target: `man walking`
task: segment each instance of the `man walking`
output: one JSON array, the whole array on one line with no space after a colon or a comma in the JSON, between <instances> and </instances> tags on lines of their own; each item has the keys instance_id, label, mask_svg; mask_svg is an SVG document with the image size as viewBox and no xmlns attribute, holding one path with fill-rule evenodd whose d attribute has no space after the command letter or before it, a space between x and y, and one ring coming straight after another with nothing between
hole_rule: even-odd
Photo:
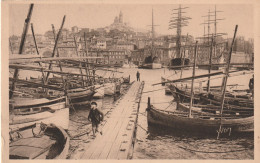
<instances>
[{"instance_id":1,"label":"man walking","mask_svg":"<svg viewBox=\"0 0 260 163\"><path fill-rule=\"evenodd\" d=\"M137 81L140 81L140 74L138 70L136 76L137 77Z\"/></svg>"},{"instance_id":2,"label":"man walking","mask_svg":"<svg viewBox=\"0 0 260 163\"><path fill-rule=\"evenodd\" d=\"M92 129L94 138L97 131L98 132L99 132L98 128L101 121L103 121L104 115L98 108L97 110L97 103L95 102L91 102L91 109L89 113L88 119L92 124ZM102 135L102 131L100 131L101 136Z\"/></svg>"}]
</instances>

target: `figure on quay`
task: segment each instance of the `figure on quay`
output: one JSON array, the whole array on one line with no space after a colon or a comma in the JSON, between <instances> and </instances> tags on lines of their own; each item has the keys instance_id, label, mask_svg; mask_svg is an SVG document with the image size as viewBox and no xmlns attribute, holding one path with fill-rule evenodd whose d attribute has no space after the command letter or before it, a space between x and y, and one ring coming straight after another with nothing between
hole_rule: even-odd
<instances>
[{"instance_id":1,"label":"figure on quay","mask_svg":"<svg viewBox=\"0 0 260 163\"><path fill-rule=\"evenodd\" d=\"M137 71L136 76L137 77L137 81L140 81L140 75L139 71Z\"/></svg>"},{"instance_id":2,"label":"figure on quay","mask_svg":"<svg viewBox=\"0 0 260 163\"><path fill-rule=\"evenodd\" d=\"M249 82L249 89L252 94L252 97L254 97L254 75L253 75Z\"/></svg>"},{"instance_id":3,"label":"figure on quay","mask_svg":"<svg viewBox=\"0 0 260 163\"><path fill-rule=\"evenodd\" d=\"M102 120L103 122L104 116L104 115L102 111L97 108L97 103L93 101L92 103L91 101L91 109L89 113L88 119L92 124L92 129L94 138L95 137L97 132L99 132L102 136L102 131L99 131L99 126L101 122Z\"/></svg>"}]
</instances>

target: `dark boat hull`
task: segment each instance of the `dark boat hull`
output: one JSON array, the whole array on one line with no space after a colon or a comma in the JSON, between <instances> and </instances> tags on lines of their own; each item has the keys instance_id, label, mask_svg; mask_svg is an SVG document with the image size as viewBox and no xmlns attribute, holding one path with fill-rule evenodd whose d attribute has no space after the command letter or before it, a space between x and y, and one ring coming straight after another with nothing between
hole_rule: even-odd
<instances>
[{"instance_id":1,"label":"dark boat hull","mask_svg":"<svg viewBox=\"0 0 260 163\"><path fill-rule=\"evenodd\" d=\"M170 128L175 130L185 131L191 133L196 132L194 133L198 133L200 132L204 134L212 134L216 135L219 129L221 122L222 126L221 132L224 133L232 134L247 133L252 133L254 130L254 116L250 117L237 119L222 119L220 123L220 119L214 119L210 117L203 119L203 117L197 118L199 117L190 118L186 115L189 113L176 114L178 113L172 112L161 111L151 106L152 107L147 109L147 115L148 125L159 125Z\"/></svg>"},{"instance_id":2,"label":"dark boat hull","mask_svg":"<svg viewBox=\"0 0 260 163\"><path fill-rule=\"evenodd\" d=\"M190 102L190 94L185 91L182 90L173 85L170 85L169 88L173 96L176 100L176 101L183 102ZM193 103L196 104L200 102L200 96L196 95L194 95L193 99Z\"/></svg>"},{"instance_id":3,"label":"dark boat hull","mask_svg":"<svg viewBox=\"0 0 260 163\"><path fill-rule=\"evenodd\" d=\"M248 99L241 96L241 98L237 97L233 97L228 93L226 93L225 101L224 110L231 110L239 112L247 112L251 114L254 110L254 104L253 100ZM194 97L194 104L204 104L202 105L212 104L216 106L220 106L221 102L221 96L220 94L216 92L210 92L212 93L203 92L205 93L195 94ZM180 89L173 85L171 86L171 90L174 96L178 101L182 103L186 103L190 102L190 93Z\"/></svg>"},{"instance_id":4,"label":"dark boat hull","mask_svg":"<svg viewBox=\"0 0 260 163\"><path fill-rule=\"evenodd\" d=\"M187 58L183 59L185 58L175 58L173 59L172 59L170 63L170 67L168 68L172 69L179 70L182 68L180 67L177 66L182 66L182 62L184 66L186 66L190 64L190 60Z\"/></svg>"}]
</instances>

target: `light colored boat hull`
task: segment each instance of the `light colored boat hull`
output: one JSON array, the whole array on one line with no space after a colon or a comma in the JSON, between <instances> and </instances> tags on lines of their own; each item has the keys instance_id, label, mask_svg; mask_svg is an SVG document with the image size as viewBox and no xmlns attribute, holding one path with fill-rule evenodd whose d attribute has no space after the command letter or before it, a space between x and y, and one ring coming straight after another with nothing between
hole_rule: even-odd
<instances>
[{"instance_id":1,"label":"light colored boat hull","mask_svg":"<svg viewBox=\"0 0 260 163\"><path fill-rule=\"evenodd\" d=\"M110 96L115 94L116 88L115 83L106 83L104 89L104 93L105 95L109 95Z\"/></svg>"},{"instance_id":2,"label":"light colored boat hull","mask_svg":"<svg viewBox=\"0 0 260 163\"><path fill-rule=\"evenodd\" d=\"M35 123L39 123L44 122L42 123L48 124L52 123L63 128L64 129L68 129L69 125L69 108L61 108L63 109L56 110L52 113L48 111L43 112L34 114L26 115L16 115L12 117L9 122L9 128L12 129L19 128L31 125Z\"/></svg>"}]
</instances>

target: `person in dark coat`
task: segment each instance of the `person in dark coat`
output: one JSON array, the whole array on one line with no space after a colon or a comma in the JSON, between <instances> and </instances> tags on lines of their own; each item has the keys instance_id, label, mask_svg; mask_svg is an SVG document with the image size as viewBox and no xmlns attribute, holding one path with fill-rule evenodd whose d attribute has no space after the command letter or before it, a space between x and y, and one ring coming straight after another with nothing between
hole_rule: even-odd
<instances>
[{"instance_id":1,"label":"person in dark coat","mask_svg":"<svg viewBox=\"0 0 260 163\"><path fill-rule=\"evenodd\" d=\"M98 130L100 122L103 121L104 117L104 116L103 112L98 109L97 107L97 103L95 102L91 102L91 109L88 116L88 120L92 123L92 129L94 138L97 131L98 132L99 132L99 128ZM101 136L102 135L102 131L100 131Z\"/></svg>"},{"instance_id":2,"label":"person in dark coat","mask_svg":"<svg viewBox=\"0 0 260 163\"><path fill-rule=\"evenodd\" d=\"M250 80L249 83L249 87L250 91L252 94L253 97L254 95L254 74L253 76Z\"/></svg>"},{"instance_id":3,"label":"person in dark coat","mask_svg":"<svg viewBox=\"0 0 260 163\"><path fill-rule=\"evenodd\" d=\"M137 77L137 81L140 81L140 75L139 71L137 71L136 76Z\"/></svg>"}]
</instances>

